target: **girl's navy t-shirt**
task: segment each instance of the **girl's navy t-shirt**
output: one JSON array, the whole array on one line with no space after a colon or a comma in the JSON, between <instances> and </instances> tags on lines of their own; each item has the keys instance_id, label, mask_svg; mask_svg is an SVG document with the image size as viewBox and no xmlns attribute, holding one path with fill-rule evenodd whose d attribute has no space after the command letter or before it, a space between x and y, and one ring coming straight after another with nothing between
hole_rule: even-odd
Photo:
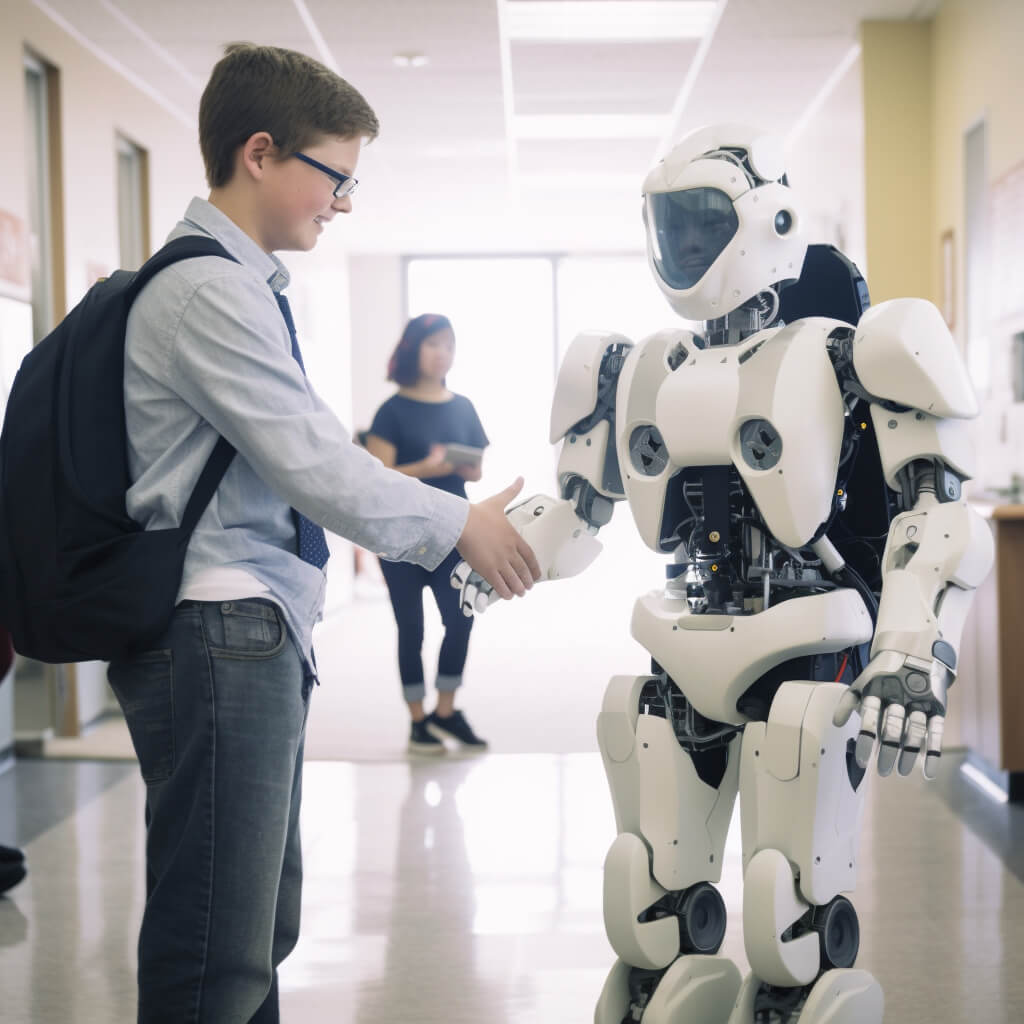
<instances>
[{"instance_id":1,"label":"girl's navy t-shirt","mask_svg":"<svg viewBox=\"0 0 1024 1024\"><path fill-rule=\"evenodd\" d=\"M427 457L433 444L459 444L484 449L489 442L472 402L462 395L453 394L451 399L441 402L425 402L397 394L381 404L368 432L396 446L396 466L419 461ZM424 478L423 483L466 498L465 481L458 473L444 476Z\"/></svg>"}]
</instances>

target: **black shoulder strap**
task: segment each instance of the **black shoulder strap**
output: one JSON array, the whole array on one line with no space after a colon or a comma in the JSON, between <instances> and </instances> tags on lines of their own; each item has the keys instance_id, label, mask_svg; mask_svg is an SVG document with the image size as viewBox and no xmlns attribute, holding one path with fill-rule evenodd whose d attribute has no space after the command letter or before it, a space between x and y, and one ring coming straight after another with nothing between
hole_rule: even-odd
<instances>
[{"instance_id":1,"label":"black shoulder strap","mask_svg":"<svg viewBox=\"0 0 1024 1024\"><path fill-rule=\"evenodd\" d=\"M185 259L213 255L239 262L215 239L204 235L185 235L168 242L149 259L136 273L130 288L132 299L159 272L172 264ZM220 437L201 473L184 512L180 527L185 537L190 536L217 489L236 452L232 445L224 438Z\"/></svg>"},{"instance_id":2,"label":"black shoulder strap","mask_svg":"<svg viewBox=\"0 0 1024 1024\"><path fill-rule=\"evenodd\" d=\"M199 477L192 494L186 506L180 526L185 535L191 535L227 470L236 452L232 445L225 438L220 437Z\"/></svg>"},{"instance_id":3,"label":"black shoulder strap","mask_svg":"<svg viewBox=\"0 0 1024 1024\"><path fill-rule=\"evenodd\" d=\"M184 235L167 243L145 262L139 270L135 272L134 280L130 286L131 300L160 271L181 260L206 256L217 256L238 262L216 239L203 235Z\"/></svg>"}]
</instances>

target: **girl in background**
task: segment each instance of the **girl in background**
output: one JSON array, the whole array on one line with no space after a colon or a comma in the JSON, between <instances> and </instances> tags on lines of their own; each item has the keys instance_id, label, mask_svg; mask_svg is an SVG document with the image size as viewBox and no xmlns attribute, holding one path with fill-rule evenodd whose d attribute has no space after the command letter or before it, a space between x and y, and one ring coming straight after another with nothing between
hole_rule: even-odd
<instances>
[{"instance_id":1,"label":"girl in background","mask_svg":"<svg viewBox=\"0 0 1024 1024\"><path fill-rule=\"evenodd\" d=\"M466 497L465 482L481 479L481 459L463 451L454 456L448 445L482 451L489 443L471 400L448 390L445 380L454 360L455 338L450 321L442 315L426 314L410 319L390 359L386 378L398 384L398 391L378 408L365 440L366 448L386 465L432 486ZM411 563L380 561L397 625L399 670L403 696L411 717L409 749L413 753L444 754L443 738L453 739L468 749L485 749L487 743L476 735L462 712L454 708L455 694L461 684L473 619L462 614L459 593L449 584L450 573L461 557L455 551L432 572ZM437 705L428 715L424 710L425 680L421 652L424 632L423 591L426 586L432 591L445 628L435 684Z\"/></svg>"}]
</instances>

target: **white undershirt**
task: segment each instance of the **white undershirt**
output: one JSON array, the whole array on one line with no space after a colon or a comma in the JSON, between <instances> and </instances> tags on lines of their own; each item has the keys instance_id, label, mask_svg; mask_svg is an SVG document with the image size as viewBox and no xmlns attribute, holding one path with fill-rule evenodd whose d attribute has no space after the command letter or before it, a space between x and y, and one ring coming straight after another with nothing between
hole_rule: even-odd
<instances>
[{"instance_id":1,"label":"white undershirt","mask_svg":"<svg viewBox=\"0 0 1024 1024\"><path fill-rule=\"evenodd\" d=\"M183 581L178 594L178 600L217 601L239 600L259 596L270 591L265 584L249 573L241 569L226 567L214 567L201 571L189 579Z\"/></svg>"}]
</instances>

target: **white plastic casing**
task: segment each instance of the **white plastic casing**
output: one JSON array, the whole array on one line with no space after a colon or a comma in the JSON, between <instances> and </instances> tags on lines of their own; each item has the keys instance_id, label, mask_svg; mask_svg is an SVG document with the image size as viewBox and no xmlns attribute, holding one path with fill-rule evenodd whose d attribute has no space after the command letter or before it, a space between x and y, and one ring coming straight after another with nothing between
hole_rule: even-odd
<instances>
[{"instance_id":1,"label":"white plastic casing","mask_svg":"<svg viewBox=\"0 0 1024 1024\"><path fill-rule=\"evenodd\" d=\"M718 188L732 199L739 225L735 235L692 289L674 289L661 277L654 259L653 225L647 224L647 249L649 266L660 289L678 315L695 321L721 317L778 281L798 278L808 246L803 228L802 203L797 192L777 180L785 173L780 142L744 125L702 129L682 141L645 177L643 196L697 188ZM753 188L744 172L732 162L720 159L702 159L701 155L721 146L743 147L749 151L752 164L767 183ZM787 233L780 234L774 221L780 210L789 213L791 227Z\"/></svg>"},{"instance_id":2,"label":"white plastic casing","mask_svg":"<svg viewBox=\"0 0 1024 1024\"><path fill-rule=\"evenodd\" d=\"M920 410L933 416L966 419L975 417L979 411L976 397L955 341L937 308L925 299L903 298L883 302L866 310L857 325L853 348L854 369L861 384L873 396Z\"/></svg>"}]
</instances>

